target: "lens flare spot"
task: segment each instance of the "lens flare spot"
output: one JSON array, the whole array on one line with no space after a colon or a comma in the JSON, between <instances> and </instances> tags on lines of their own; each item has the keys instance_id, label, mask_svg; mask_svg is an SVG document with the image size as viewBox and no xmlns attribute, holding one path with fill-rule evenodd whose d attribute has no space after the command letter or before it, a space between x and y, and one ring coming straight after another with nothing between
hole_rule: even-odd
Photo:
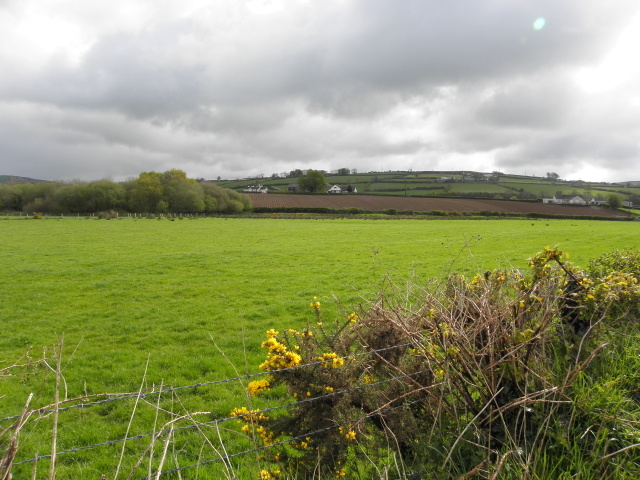
<instances>
[{"instance_id":1,"label":"lens flare spot","mask_svg":"<svg viewBox=\"0 0 640 480\"><path fill-rule=\"evenodd\" d=\"M546 23L546 21L543 17L539 17L534 21L533 26L534 30L540 30L544 28Z\"/></svg>"}]
</instances>

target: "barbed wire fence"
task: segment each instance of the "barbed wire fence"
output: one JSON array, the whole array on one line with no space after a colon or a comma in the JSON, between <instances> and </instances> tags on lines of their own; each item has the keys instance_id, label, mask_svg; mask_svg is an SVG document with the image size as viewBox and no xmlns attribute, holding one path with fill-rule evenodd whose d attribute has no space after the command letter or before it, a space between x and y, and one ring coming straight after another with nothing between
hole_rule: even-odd
<instances>
[{"instance_id":1,"label":"barbed wire fence","mask_svg":"<svg viewBox=\"0 0 640 480\"><path fill-rule=\"evenodd\" d=\"M314 437L332 429L340 429L374 416L379 416L424 400L407 401L402 399L391 400L385 407L371 413L362 412L357 417L320 429L264 445L251 436L224 425L232 422L241 421L244 417L282 412L307 404L345 395L363 389L374 389L386 384L421 375L428 370L397 375L360 385L282 404L252 410L248 413L219 416L207 421L199 421L195 419L204 416L213 416L212 412L177 412L161 405L161 398L169 396L180 404L176 396L177 392L193 391L207 387L221 387L231 384L242 384L242 391L246 391L243 382L290 371L316 367L325 364L325 359L299 365L206 382L174 387L154 387L146 391L106 394L99 394L64 400L31 410L26 406L22 413L0 418L0 442L5 434L11 434L14 441L7 442L6 450L0 462L0 476L16 467L36 468L38 462L45 461L51 462L60 461L81 452L120 445L132 451L131 442L149 439L146 447L136 453L138 457L127 478L149 479L170 476L185 471L218 464L228 472L233 470L232 460L259 454L264 451ZM145 432L72 447L52 449L52 453L44 454L24 452L17 446L19 437L34 437L38 426L55 414L60 415L74 411L86 411L90 409L127 400L141 402L155 412L154 426ZM184 439L176 440L176 434L193 433L216 454L212 458L200 459L188 465L181 465L176 455L173 459L173 466L163 471L163 465L170 443L184 443ZM367 350L343 357L347 361L379 354L392 350L417 346L413 341L378 349ZM162 459L158 465L154 465L154 456L159 443L162 443ZM148 459L148 475L138 476L144 459ZM168 419L158 428L159 415ZM247 394L244 400L252 401ZM131 422L135 413L131 414Z\"/></svg>"}]
</instances>

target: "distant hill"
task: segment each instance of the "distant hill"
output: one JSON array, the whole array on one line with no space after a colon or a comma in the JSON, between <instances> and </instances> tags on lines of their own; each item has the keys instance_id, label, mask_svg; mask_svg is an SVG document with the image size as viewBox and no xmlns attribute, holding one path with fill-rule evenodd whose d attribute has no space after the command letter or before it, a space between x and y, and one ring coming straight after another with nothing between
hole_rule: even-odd
<instances>
[{"instance_id":1,"label":"distant hill","mask_svg":"<svg viewBox=\"0 0 640 480\"><path fill-rule=\"evenodd\" d=\"M606 201L608 195L616 194L624 201L630 201L634 204L640 204L640 187L635 181L619 183L591 182L576 180L564 180L556 178L515 175L496 172L491 173L462 171L390 171L346 174L342 175L330 173L324 175L329 186L336 184L342 187L351 186L358 194L412 197L445 197L487 199L539 201L558 195L578 195L589 201L593 200ZM270 193L288 193L289 185L297 183L297 177L275 175L261 178L216 181L217 185L243 192L247 186L260 184L267 187Z\"/></svg>"},{"instance_id":2,"label":"distant hill","mask_svg":"<svg viewBox=\"0 0 640 480\"><path fill-rule=\"evenodd\" d=\"M8 175L0 175L0 184L17 183L32 183L30 184L36 183L49 182L46 180L33 179L31 178L18 176Z\"/></svg>"}]
</instances>

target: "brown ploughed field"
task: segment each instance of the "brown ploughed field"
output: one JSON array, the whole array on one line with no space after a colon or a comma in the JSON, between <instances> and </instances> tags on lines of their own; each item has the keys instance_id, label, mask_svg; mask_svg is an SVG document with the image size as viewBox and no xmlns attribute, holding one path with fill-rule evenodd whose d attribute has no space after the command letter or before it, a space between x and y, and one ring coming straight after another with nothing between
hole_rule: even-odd
<instances>
[{"instance_id":1,"label":"brown ploughed field","mask_svg":"<svg viewBox=\"0 0 640 480\"><path fill-rule=\"evenodd\" d=\"M439 210L449 212L475 212L486 211L519 214L535 213L558 215L616 217L627 216L624 212L594 206L558 205L505 200L423 197L404 197L361 195L316 195L270 194L248 194L254 207L279 208L318 208L341 209L355 208L376 211L394 209L399 212L411 210L416 211L428 211Z\"/></svg>"}]
</instances>

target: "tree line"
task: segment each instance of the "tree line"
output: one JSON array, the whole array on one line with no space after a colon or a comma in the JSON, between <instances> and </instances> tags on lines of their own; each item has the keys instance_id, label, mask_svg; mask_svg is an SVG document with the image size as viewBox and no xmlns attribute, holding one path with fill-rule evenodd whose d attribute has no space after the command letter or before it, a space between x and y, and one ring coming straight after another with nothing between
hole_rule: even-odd
<instances>
[{"instance_id":1,"label":"tree line","mask_svg":"<svg viewBox=\"0 0 640 480\"><path fill-rule=\"evenodd\" d=\"M89 182L49 182L0 185L0 209L7 211L36 212L56 214L81 213L95 213L113 210L142 213L238 213L252 209L249 197L240 193L206 182L201 182L188 178L183 170L173 169L160 173L151 171L139 174L138 178L123 182L104 180Z\"/></svg>"}]
</instances>

